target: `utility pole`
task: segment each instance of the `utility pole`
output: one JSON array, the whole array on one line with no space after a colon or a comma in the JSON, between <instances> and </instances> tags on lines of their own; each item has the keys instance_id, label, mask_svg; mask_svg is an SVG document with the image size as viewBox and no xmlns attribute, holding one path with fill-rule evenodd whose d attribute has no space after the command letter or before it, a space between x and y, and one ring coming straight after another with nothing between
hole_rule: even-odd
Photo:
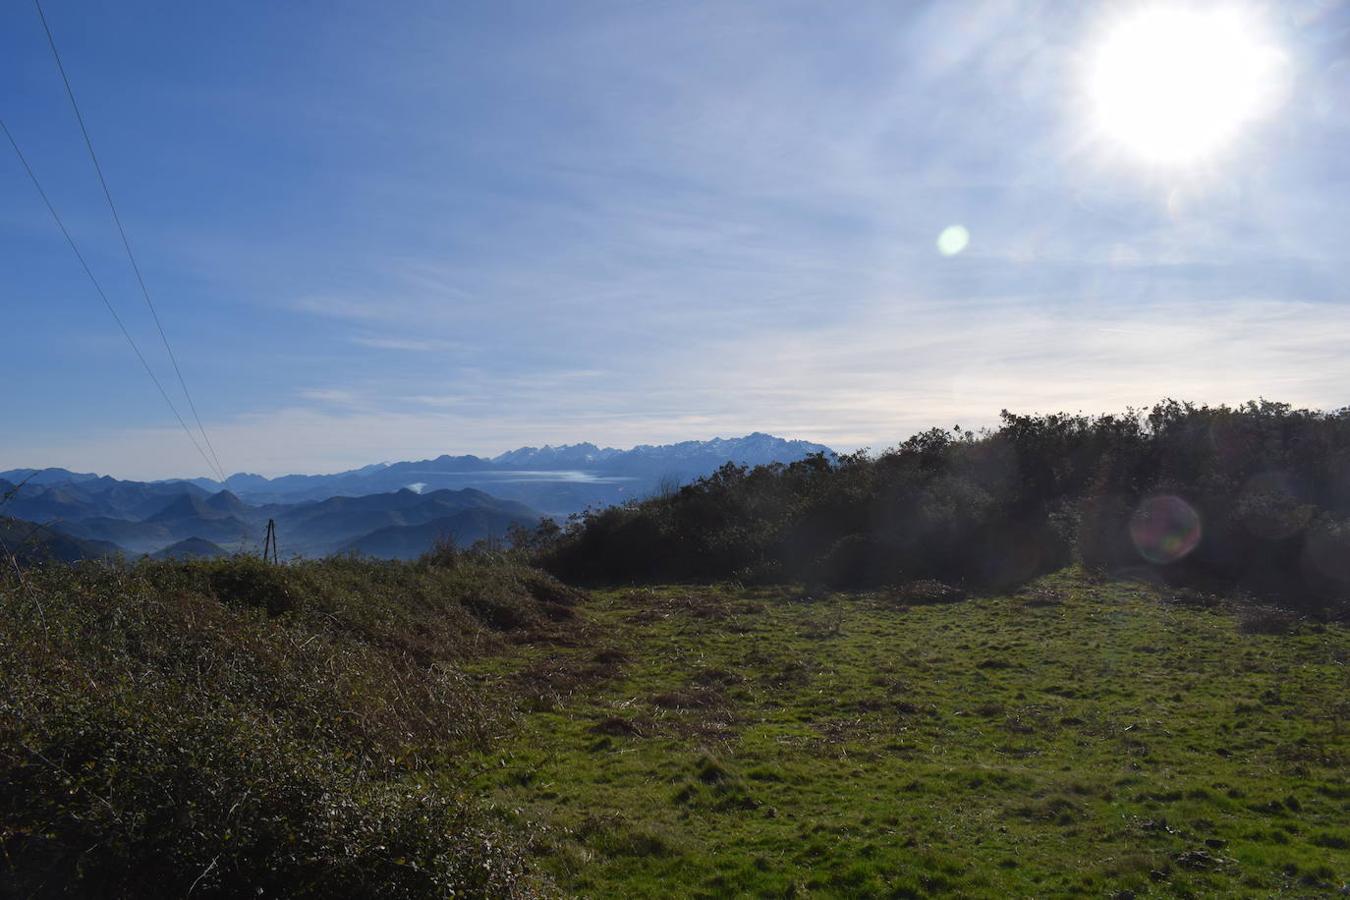
<instances>
[{"instance_id":1,"label":"utility pole","mask_svg":"<svg viewBox=\"0 0 1350 900\"><path fill-rule=\"evenodd\" d=\"M267 526L263 551L263 557L264 561L268 561L270 555L270 561L274 563L279 563L275 523L273 519L269 518Z\"/></svg>"}]
</instances>

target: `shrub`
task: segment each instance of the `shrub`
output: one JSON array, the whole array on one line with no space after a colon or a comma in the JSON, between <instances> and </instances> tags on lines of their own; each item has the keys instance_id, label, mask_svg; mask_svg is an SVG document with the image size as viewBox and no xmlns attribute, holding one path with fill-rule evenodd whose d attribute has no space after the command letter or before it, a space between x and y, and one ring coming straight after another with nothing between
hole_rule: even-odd
<instances>
[{"instance_id":1,"label":"shrub","mask_svg":"<svg viewBox=\"0 0 1350 900\"><path fill-rule=\"evenodd\" d=\"M265 609L270 616L277 616L291 609L293 603L287 580L287 569L249 555L241 555L229 560L209 560L201 564L213 594L223 602Z\"/></svg>"},{"instance_id":2,"label":"shrub","mask_svg":"<svg viewBox=\"0 0 1350 900\"><path fill-rule=\"evenodd\" d=\"M425 567L436 567L453 568L458 565L461 560L461 554L452 534L437 535L434 540L431 548L420 557L419 563Z\"/></svg>"},{"instance_id":3,"label":"shrub","mask_svg":"<svg viewBox=\"0 0 1350 900\"><path fill-rule=\"evenodd\" d=\"M544 566L567 579L600 582L691 580L794 581L852 587L883 586L902 578L925 578L1007 588L1076 559L1092 571L1148 570L1155 579L1246 590L1317 615L1340 615L1350 594L1350 435L1350 408L1323 414L1261 400L1236 407L1206 407L1167 400L1148 410L1101 416L1003 414L1001 427L979 434L931 429L873 457L863 453L758 467L726 466L709 477L632 505L587 513L539 551ZM1139 516L1158 504L1158 498L1176 498L1186 516Z\"/></svg>"},{"instance_id":4,"label":"shrub","mask_svg":"<svg viewBox=\"0 0 1350 900\"><path fill-rule=\"evenodd\" d=\"M517 611L520 620L542 620L567 591L547 576L512 565L465 564L452 571L343 559L278 567L239 559L207 562L40 566L0 581L0 827L0 895L394 897L529 894L535 881L524 868L519 834L431 768L444 755L492 743L509 722L510 706L458 672L459 660L496 640L472 607L485 596Z\"/></svg>"},{"instance_id":5,"label":"shrub","mask_svg":"<svg viewBox=\"0 0 1350 900\"><path fill-rule=\"evenodd\" d=\"M858 588L870 585L891 583L899 579L901 554L897 546L871 535L853 534L841 538L832 545L819 561L817 568L819 576L828 585L841 588Z\"/></svg>"}]
</instances>

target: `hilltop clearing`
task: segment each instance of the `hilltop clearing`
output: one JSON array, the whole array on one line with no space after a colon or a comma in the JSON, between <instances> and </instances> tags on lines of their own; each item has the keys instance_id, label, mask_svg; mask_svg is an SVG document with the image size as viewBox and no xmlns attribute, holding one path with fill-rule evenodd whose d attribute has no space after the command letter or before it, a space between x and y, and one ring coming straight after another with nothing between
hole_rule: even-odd
<instances>
[{"instance_id":1,"label":"hilltop clearing","mask_svg":"<svg viewBox=\"0 0 1350 900\"><path fill-rule=\"evenodd\" d=\"M1010 592L974 596L939 582L915 582L860 594L732 585L608 589L586 597L537 571L492 554L445 551L412 564L339 559L277 567L253 559L34 566L0 582L0 893L18 895L194 896L405 897L566 895L644 897L799 896L1309 896L1333 893L1350 878L1350 631L1276 609L1065 570Z\"/></svg>"},{"instance_id":2,"label":"hilltop clearing","mask_svg":"<svg viewBox=\"0 0 1350 900\"><path fill-rule=\"evenodd\" d=\"M599 593L585 608L602 640L579 648L523 647L517 661L483 660L486 670L513 678L530 711L500 757L481 758L474 784L550 836L540 864L574 895L642 897L811 896L833 897L1315 896L1340 890L1350 874L1350 633L1273 611L1138 584L1095 582L1066 571L1011 594L968 598L934 583L868 594L808 594L792 589L660 587Z\"/></svg>"}]
</instances>

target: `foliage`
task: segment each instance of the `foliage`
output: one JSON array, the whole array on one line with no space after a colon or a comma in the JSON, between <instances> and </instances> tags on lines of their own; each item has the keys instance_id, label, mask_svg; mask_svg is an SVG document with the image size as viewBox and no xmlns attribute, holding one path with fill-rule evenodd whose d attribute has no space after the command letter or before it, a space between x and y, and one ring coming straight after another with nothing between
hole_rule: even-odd
<instances>
[{"instance_id":1,"label":"foliage","mask_svg":"<svg viewBox=\"0 0 1350 900\"><path fill-rule=\"evenodd\" d=\"M1148 410L1101 416L1004 414L999 429L983 432L929 430L873 457L863 453L748 469L731 464L695 483L631 505L589 512L543 550L544 565L566 579L597 583L692 581L734 578L747 582L801 581L853 588L928 578L992 588L1012 585L1075 560L1093 568L1146 569L1168 580L1235 586L1324 613L1344 607L1350 586L1350 410L1322 414L1261 400L1230 409L1167 401Z\"/></svg>"},{"instance_id":2,"label":"foliage","mask_svg":"<svg viewBox=\"0 0 1350 900\"><path fill-rule=\"evenodd\" d=\"M461 670L464 661L521 640L549 639L566 626L554 611L573 594L542 573L461 554L453 567L341 559L276 567L251 558L182 563L91 563L34 567L0 581L0 847L0 894L31 896L371 896L525 895L533 892L515 830L440 775L448 757L488 747L511 725L510 704Z\"/></svg>"}]
</instances>

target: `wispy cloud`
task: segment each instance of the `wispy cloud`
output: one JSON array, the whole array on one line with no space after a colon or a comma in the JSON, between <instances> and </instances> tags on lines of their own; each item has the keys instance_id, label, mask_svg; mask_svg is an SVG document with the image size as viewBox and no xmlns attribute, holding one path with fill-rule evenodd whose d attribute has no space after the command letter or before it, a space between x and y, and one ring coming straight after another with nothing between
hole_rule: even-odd
<instances>
[{"instance_id":1,"label":"wispy cloud","mask_svg":"<svg viewBox=\"0 0 1350 900\"><path fill-rule=\"evenodd\" d=\"M249 305L202 326L182 355L218 377L203 387L229 466L273 472L349 467L370 461L583 440L620 445L766 430L848 446L889 444L930 423L990 424L1000 408L1109 410L1173 395L1207 402L1265 396L1326 407L1344 402L1346 363L1350 171L1343 70L1323 36L1345 17L1290 21L1281 37L1302 61L1295 102L1212 165L1177 174L1126 166L1085 130L1079 71L1083 42L1108 7L1001 0L919 5L863 0L848 6L703 3L532 9L506 25L479 6L425 6L397 19L354 7L336 12L316 40L297 43L298 71L327 73L322 85L298 79L289 66L257 74L259 87L213 109L232 149L274 127L250 172L259 182L234 209L202 208L196 228L164 228L191 259L187 286L220 282ZM90 431L81 426L8 434L0 459L147 474L194 471L195 453L180 434L142 429ZM944 258L933 242L952 223L969 229L970 247ZM280 142L307 161L301 169L268 161ZM67 346L72 337L54 331L45 347ZM79 403L72 389L45 406Z\"/></svg>"},{"instance_id":2,"label":"wispy cloud","mask_svg":"<svg viewBox=\"0 0 1350 900\"><path fill-rule=\"evenodd\" d=\"M351 389L308 390L313 405L287 407L210 425L218 447L240 467L269 474L346 469L378 459L412 459L467 452L491 455L517 446L583 441L619 446L765 431L822 441L841 449L890 446L922 427L957 424L972 427L996 424L998 410L1106 412L1170 397L1234 403L1264 395L1322 409L1342 406L1350 361L1342 349L1350 338L1350 315L1339 305L1252 300L1215 304L1173 301L1130 308L1082 308L1073 313L1029 313L1011 299L954 306L941 302L879 304L855 321L811 334L782 331L681 350L659 365L570 380L565 390L477 371L469 393L405 394L397 409L379 399L393 391L388 385L367 396ZM196 472L195 454L178 431L153 429L113 431L70 445L18 447L14 457L88 469L92 460L112 472L143 477Z\"/></svg>"},{"instance_id":3,"label":"wispy cloud","mask_svg":"<svg viewBox=\"0 0 1350 900\"><path fill-rule=\"evenodd\" d=\"M352 343L374 349L422 353L441 352L452 352L464 349L464 344L456 342L436 339L416 339L408 338L355 336L351 338Z\"/></svg>"},{"instance_id":4,"label":"wispy cloud","mask_svg":"<svg viewBox=\"0 0 1350 900\"><path fill-rule=\"evenodd\" d=\"M298 391L296 395L303 399L329 405L340 406L350 406L359 401L359 394L349 390L330 388L306 388Z\"/></svg>"},{"instance_id":5,"label":"wispy cloud","mask_svg":"<svg viewBox=\"0 0 1350 900\"><path fill-rule=\"evenodd\" d=\"M386 301L372 299L368 300L345 296L323 295L325 296L306 296L296 299L291 306L298 311L336 318L363 320L375 320L387 318L391 313L397 313L397 309Z\"/></svg>"}]
</instances>

